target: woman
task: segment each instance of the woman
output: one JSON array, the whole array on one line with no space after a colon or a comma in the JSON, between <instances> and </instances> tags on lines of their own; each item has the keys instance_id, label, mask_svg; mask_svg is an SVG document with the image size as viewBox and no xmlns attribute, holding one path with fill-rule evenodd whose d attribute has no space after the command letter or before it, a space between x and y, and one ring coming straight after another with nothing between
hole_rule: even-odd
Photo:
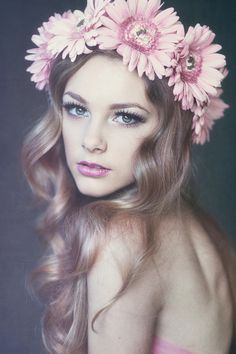
<instances>
[{"instance_id":1,"label":"woman","mask_svg":"<svg viewBox=\"0 0 236 354\"><path fill-rule=\"evenodd\" d=\"M29 69L38 89L48 89L50 101L48 113L37 124L24 142L23 158L26 175L33 190L48 205L39 223L39 229L45 237L46 251L32 278L36 290L46 305L43 321L43 337L45 346L50 353L129 354L163 354L172 353L219 354L228 353L235 325L235 252L214 221L195 205L189 189L192 142L202 144L207 140L215 119L221 117L227 105L220 99L220 84L226 73L224 56L218 53L221 47L213 44L214 34L205 26L190 27L186 34L173 8L162 10L159 0L132 1L128 0L102 1L88 2L85 12L75 11L52 17L39 30L39 35L31 37L38 48L30 50L27 59L34 61Z\"/></svg>"}]
</instances>

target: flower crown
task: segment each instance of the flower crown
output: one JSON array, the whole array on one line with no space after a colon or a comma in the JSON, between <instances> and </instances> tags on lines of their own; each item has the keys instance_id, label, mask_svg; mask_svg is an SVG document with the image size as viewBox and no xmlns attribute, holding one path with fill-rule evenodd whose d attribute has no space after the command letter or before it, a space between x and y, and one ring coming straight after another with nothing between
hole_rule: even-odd
<instances>
[{"instance_id":1,"label":"flower crown","mask_svg":"<svg viewBox=\"0 0 236 354\"><path fill-rule=\"evenodd\" d=\"M128 66L129 71L136 69L140 78L144 74L152 81L156 76L160 79L166 76L169 86L173 86L173 92L175 100L179 101L183 110L189 110L193 111L192 138L194 143L203 144L209 140L209 133L216 119L221 118L228 107L220 97L222 93L221 83L227 74L225 56L218 53L222 46L212 43L216 35L206 26L198 24L194 27L190 27L186 33L182 24L173 8L162 10L161 0L88 0L87 6L84 12L77 10L54 15L38 29L39 34L32 36L32 40L37 47L29 50L26 59L33 62L27 70L32 74L31 80L36 83L36 87L40 90L47 86L51 69L54 62L60 54L63 60L68 56L73 63L78 55L91 53L94 47L105 50L116 50L123 58L123 63Z\"/></svg>"}]
</instances>

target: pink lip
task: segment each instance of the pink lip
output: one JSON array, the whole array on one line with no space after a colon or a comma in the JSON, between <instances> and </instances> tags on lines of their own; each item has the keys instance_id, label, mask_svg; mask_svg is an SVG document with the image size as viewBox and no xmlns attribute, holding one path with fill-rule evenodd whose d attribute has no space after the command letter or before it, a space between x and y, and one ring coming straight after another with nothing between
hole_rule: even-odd
<instances>
[{"instance_id":1,"label":"pink lip","mask_svg":"<svg viewBox=\"0 0 236 354\"><path fill-rule=\"evenodd\" d=\"M79 164L89 166L87 167L96 168L101 168L109 170L109 169L103 166L92 162L84 161L80 161Z\"/></svg>"},{"instance_id":2,"label":"pink lip","mask_svg":"<svg viewBox=\"0 0 236 354\"><path fill-rule=\"evenodd\" d=\"M90 163L86 161L80 161L77 165L77 169L82 175L92 177L103 177L107 175L111 170L100 165L94 163Z\"/></svg>"}]
</instances>

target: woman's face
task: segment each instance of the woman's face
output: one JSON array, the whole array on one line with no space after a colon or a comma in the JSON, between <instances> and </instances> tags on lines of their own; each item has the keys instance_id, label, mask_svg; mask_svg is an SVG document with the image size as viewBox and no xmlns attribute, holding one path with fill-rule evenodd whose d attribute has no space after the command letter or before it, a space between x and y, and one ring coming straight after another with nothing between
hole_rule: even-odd
<instances>
[{"instance_id":1,"label":"woman's face","mask_svg":"<svg viewBox=\"0 0 236 354\"><path fill-rule=\"evenodd\" d=\"M126 66L118 59L113 59L99 55L93 57L68 80L63 97L63 117L62 132L67 163L78 189L82 194L95 197L103 197L131 184L134 180L132 171L136 153L144 138L150 135L157 126L157 113L154 107L145 95L144 81L138 77L136 72L129 72Z\"/></svg>"}]
</instances>

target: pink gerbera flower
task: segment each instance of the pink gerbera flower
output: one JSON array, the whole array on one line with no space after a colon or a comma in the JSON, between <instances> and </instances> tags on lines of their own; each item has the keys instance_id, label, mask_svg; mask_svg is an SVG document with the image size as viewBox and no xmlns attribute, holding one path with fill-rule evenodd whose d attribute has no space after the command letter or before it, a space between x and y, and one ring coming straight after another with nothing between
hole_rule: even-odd
<instances>
[{"instance_id":1,"label":"pink gerbera flower","mask_svg":"<svg viewBox=\"0 0 236 354\"><path fill-rule=\"evenodd\" d=\"M76 9L68 18L61 19L53 23L49 23L47 29L52 36L48 43L48 50L57 55L61 52L63 60L68 55L72 62L76 59L77 56L83 53L89 54L91 51L87 46L97 46L96 36L97 38L97 33L96 29L101 25L100 18L105 13L105 7L110 0L89 0L84 13Z\"/></svg>"},{"instance_id":2,"label":"pink gerbera flower","mask_svg":"<svg viewBox=\"0 0 236 354\"><path fill-rule=\"evenodd\" d=\"M179 44L172 61L172 66L168 71L168 76L170 76L169 83L170 86L174 85L173 93L178 101L182 101L182 108L185 110L192 109L197 100L198 104L205 103L208 99L208 95L215 96L217 93L217 88L221 86L221 82L224 77L222 70L226 64L224 55L216 53L221 49L221 45L213 44L212 43L216 35L206 26L200 26L198 23L194 28L190 27L184 39Z\"/></svg>"},{"instance_id":3,"label":"pink gerbera flower","mask_svg":"<svg viewBox=\"0 0 236 354\"><path fill-rule=\"evenodd\" d=\"M199 116L195 115L193 119L193 126L192 124L193 132L193 142L197 144L203 144L207 141L209 141L210 130L211 130L216 120L220 119L224 116L224 112L228 107L229 109L229 105L224 102L220 97L223 91L220 89L217 90L217 95L214 97L210 97L210 101L209 105L206 109L205 113L201 116Z\"/></svg>"},{"instance_id":4,"label":"pink gerbera flower","mask_svg":"<svg viewBox=\"0 0 236 354\"><path fill-rule=\"evenodd\" d=\"M51 66L55 58L55 56L48 49L48 42L52 35L46 30L47 25L46 21L38 30L39 34L32 36L32 42L38 47L31 49L27 50L28 55L24 59L34 62L26 70L32 74L31 81L35 82L38 89L41 90L47 85L51 69ZM55 17L50 17L49 22L54 21ZM57 14L56 17L61 16Z\"/></svg>"},{"instance_id":5,"label":"pink gerbera flower","mask_svg":"<svg viewBox=\"0 0 236 354\"><path fill-rule=\"evenodd\" d=\"M32 41L37 47L27 51L29 55L25 56L27 60L33 61L33 64L27 69L32 75L31 80L35 82L38 89L42 89L47 85L52 65L57 56L61 53L63 60L68 55L72 62L75 60L77 56L83 53L90 53L91 51L87 46L92 46L97 45L96 39L97 35L96 29L101 26L100 17L105 13L105 7L110 0L89 0L84 13L78 10L73 11L68 11L62 14L56 14L50 17L48 22L44 22L42 26L38 29L39 35L32 35Z\"/></svg>"},{"instance_id":6,"label":"pink gerbera flower","mask_svg":"<svg viewBox=\"0 0 236 354\"><path fill-rule=\"evenodd\" d=\"M36 83L36 88L40 90L43 90L46 85L47 85L53 61L53 57L51 54L47 54L46 50L42 49L42 46L41 48L37 48L30 50L26 51L30 54L25 57L28 61L29 60L35 61L26 70L32 74L31 78L31 82L32 81Z\"/></svg>"},{"instance_id":7,"label":"pink gerbera flower","mask_svg":"<svg viewBox=\"0 0 236 354\"><path fill-rule=\"evenodd\" d=\"M72 62L76 60L76 56L86 52L87 48L85 44L86 43L85 34L86 34L85 21L84 13L76 9L70 16L69 18L64 18L57 21L52 22L48 23L47 30L52 36L48 43L48 49L52 54L57 56L58 54L62 53L62 57L64 60L68 54Z\"/></svg>"},{"instance_id":8,"label":"pink gerbera flower","mask_svg":"<svg viewBox=\"0 0 236 354\"><path fill-rule=\"evenodd\" d=\"M104 27L100 28L98 40L100 49L115 49L123 58L124 65L128 65L128 70L133 71L136 67L140 77L145 73L152 81L156 75L161 79L166 73L165 68L171 66L171 55L175 48L176 43L180 40L178 33L180 25L178 21L179 18L173 8L160 11L161 4L159 0L142 0L138 1L130 0L117 0L113 3L109 4L106 8L106 16L102 16L101 19Z\"/></svg>"},{"instance_id":9,"label":"pink gerbera flower","mask_svg":"<svg viewBox=\"0 0 236 354\"><path fill-rule=\"evenodd\" d=\"M38 89L41 90L47 85L51 69L53 63L57 56L50 51L49 52L48 45L48 41L54 36L48 31L48 27L54 23L59 21L65 18L70 18L72 11L68 11L62 14L64 15L56 14L50 17L48 22L44 22L42 26L38 29L39 35L32 35L32 42L38 47L31 49L27 50L28 55L24 59L34 62L26 70L32 74L31 81L35 82Z\"/></svg>"}]
</instances>

